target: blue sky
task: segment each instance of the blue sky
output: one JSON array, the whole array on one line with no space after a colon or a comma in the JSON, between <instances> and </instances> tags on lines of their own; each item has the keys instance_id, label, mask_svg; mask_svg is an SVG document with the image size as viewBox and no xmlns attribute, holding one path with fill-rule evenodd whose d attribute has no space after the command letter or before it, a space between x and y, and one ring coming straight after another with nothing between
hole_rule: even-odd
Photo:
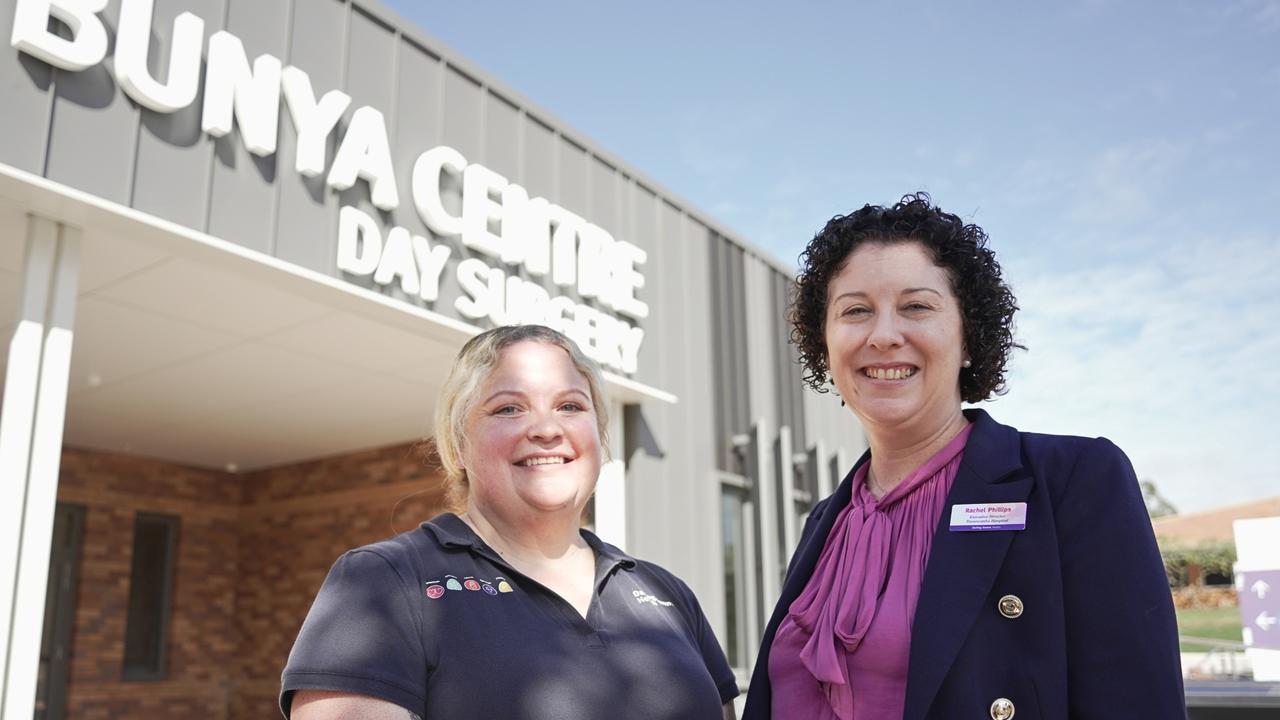
<instances>
[{"instance_id":1,"label":"blue sky","mask_svg":"<svg viewBox=\"0 0 1280 720\"><path fill-rule=\"evenodd\" d=\"M1280 494L1280 444L1273 432L1280 410L1280 0L943 4L707 2L428 3L392 0L389 5L490 73L751 241L791 264L806 241L830 216L923 188L943 207L985 227L1020 300L1019 337L1031 350L1015 356L1007 395L986 406L999 420L1030 430L1108 436L1129 453L1140 477L1150 478L1179 509L1187 511Z\"/></svg>"}]
</instances>

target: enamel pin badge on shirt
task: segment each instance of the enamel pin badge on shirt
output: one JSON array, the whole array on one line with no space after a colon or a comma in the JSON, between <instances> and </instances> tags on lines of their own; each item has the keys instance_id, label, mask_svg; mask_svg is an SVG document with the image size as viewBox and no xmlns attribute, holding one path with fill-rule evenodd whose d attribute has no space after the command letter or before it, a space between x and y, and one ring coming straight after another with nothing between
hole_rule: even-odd
<instances>
[{"instance_id":1,"label":"enamel pin badge on shirt","mask_svg":"<svg viewBox=\"0 0 1280 720\"><path fill-rule=\"evenodd\" d=\"M1026 526L1027 503L1023 502L1011 503L958 504L952 506L950 530L956 532L1023 530Z\"/></svg>"}]
</instances>

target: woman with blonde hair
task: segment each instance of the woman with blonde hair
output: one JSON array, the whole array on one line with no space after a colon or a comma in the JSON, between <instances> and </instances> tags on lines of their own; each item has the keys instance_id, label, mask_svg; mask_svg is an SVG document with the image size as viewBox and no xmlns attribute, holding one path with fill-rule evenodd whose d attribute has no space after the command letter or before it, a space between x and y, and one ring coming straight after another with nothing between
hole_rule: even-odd
<instances>
[{"instance_id":1,"label":"woman with blonde hair","mask_svg":"<svg viewBox=\"0 0 1280 720\"><path fill-rule=\"evenodd\" d=\"M298 636L282 678L281 710L295 720L442 718L705 718L731 715L736 680L692 592L683 582L656 565L634 559L579 526L582 513L593 491L605 455L607 419L600 370L570 339L544 326L507 326L483 332L465 344L443 388L436 410L435 441L451 494L465 500L464 512L442 514L412 531L344 554L331 570Z\"/></svg>"}]
</instances>

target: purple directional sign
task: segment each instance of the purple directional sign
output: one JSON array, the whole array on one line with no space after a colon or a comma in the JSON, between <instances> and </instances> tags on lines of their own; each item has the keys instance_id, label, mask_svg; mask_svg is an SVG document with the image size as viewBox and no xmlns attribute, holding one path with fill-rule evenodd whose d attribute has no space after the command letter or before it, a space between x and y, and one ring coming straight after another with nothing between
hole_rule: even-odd
<instances>
[{"instance_id":1,"label":"purple directional sign","mask_svg":"<svg viewBox=\"0 0 1280 720\"><path fill-rule=\"evenodd\" d=\"M1244 633L1246 645L1257 648L1280 649L1280 569L1240 573L1242 583L1238 585L1238 597L1243 627L1249 632Z\"/></svg>"}]
</instances>

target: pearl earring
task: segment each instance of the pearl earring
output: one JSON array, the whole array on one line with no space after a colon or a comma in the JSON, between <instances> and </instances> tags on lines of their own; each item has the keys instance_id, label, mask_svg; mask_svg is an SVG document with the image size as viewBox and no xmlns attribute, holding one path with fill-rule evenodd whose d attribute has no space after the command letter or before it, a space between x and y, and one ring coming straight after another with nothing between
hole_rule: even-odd
<instances>
[{"instance_id":1,"label":"pearl earring","mask_svg":"<svg viewBox=\"0 0 1280 720\"><path fill-rule=\"evenodd\" d=\"M973 365L972 364L971 360L967 359L965 359L962 363L962 367L965 368L969 368Z\"/></svg>"}]
</instances>

